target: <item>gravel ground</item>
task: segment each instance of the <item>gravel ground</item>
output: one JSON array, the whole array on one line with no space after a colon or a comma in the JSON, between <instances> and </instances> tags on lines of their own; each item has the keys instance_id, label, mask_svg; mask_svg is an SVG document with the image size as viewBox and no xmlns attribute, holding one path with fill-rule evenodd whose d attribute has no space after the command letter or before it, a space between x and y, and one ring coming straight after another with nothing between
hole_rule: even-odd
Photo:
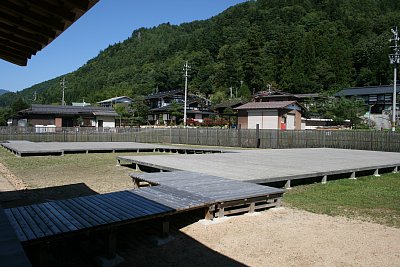
<instances>
[{"instance_id":1,"label":"gravel ground","mask_svg":"<svg viewBox=\"0 0 400 267\"><path fill-rule=\"evenodd\" d=\"M342 217L331 217L288 208L282 208L258 213L254 216L245 215L232 217L220 223L207 225L202 222L196 222L183 227L177 235L175 240L166 245L149 250L148 247L142 248L135 246L134 249L124 250L122 255L127 261L123 266L145 265L150 266L194 266L205 265L220 266L224 265L277 266L400 266L400 229L383 226L378 224L349 219Z\"/></svg>"}]
</instances>

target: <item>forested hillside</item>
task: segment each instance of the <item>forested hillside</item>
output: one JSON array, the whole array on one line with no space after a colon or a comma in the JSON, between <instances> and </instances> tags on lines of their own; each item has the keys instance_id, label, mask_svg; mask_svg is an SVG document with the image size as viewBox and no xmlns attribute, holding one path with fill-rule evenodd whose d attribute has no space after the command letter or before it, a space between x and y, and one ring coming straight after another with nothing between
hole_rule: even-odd
<instances>
[{"instance_id":1,"label":"forested hillside","mask_svg":"<svg viewBox=\"0 0 400 267\"><path fill-rule=\"evenodd\" d=\"M149 29L142 28L134 30L131 37L124 41L108 47L76 71L65 75L68 85L65 94L67 103L78 101L94 102L119 95L133 96L184 87L182 67L187 59L192 68L190 72L189 87L191 92L198 93L218 101L228 97L229 87L237 88L239 96L249 96L252 91L265 90L269 83L275 88L295 93L304 93L328 91L333 92L346 86L360 86L392 83L392 68L389 64L388 57L391 33L390 28L394 25L400 25L400 1L388 0L260 0L246 2L230 8L221 14L206 21L197 21L176 26L168 23ZM34 91L37 95L36 103L61 103L60 76L51 80L38 84L19 93L28 103L33 101ZM10 93L0 97L0 106L10 105L12 101L19 98Z\"/></svg>"}]
</instances>

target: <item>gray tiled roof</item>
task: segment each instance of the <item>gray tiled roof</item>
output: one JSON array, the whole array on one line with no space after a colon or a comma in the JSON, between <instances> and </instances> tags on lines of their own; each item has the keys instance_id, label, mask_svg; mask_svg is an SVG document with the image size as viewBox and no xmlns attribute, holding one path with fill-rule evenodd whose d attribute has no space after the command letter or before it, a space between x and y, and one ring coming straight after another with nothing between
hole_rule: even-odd
<instances>
[{"instance_id":1,"label":"gray tiled roof","mask_svg":"<svg viewBox=\"0 0 400 267\"><path fill-rule=\"evenodd\" d=\"M120 102L122 100L124 100L124 102L133 102L133 99L127 96L117 96L119 97L115 97L101 101L97 102L99 104L103 103L107 103Z\"/></svg>"},{"instance_id":2,"label":"gray tiled roof","mask_svg":"<svg viewBox=\"0 0 400 267\"><path fill-rule=\"evenodd\" d=\"M362 95L381 94L392 94L393 92L393 85L382 85L380 86L374 86L358 87L346 88L340 91L333 96L358 96ZM400 88L399 84L396 88L397 88L397 92L399 93Z\"/></svg>"},{"instance_id":3,"label":"gray tiled roof","mask_svg":"<svg viewBox=\"0 0 400 267\"><path fill-rule=\"evenodd\" d=\"M156 99L168 96L174 95L180 93L184 93L183 90L179 89L176 90L164 91L148 95L144 97L147 100L152 99Z\"/></svg>"},{"instance_id":4,"label":"gray tiled roof","mask_svg":"<svg viewBox=\"0 0 400 267\"><path fill-rule=\"evenodd\" d=\"M33 104L30 108L23 110L18 113L23 114L40 114L63 115L82 115L84 114L108 116L118 116L114 109L110 108L101 107L85 106L86 107L78 106L72 106L50 105L41 105Z\"/></svg>"},{"instance_id":5,"label":"gray tiled roof","mask_svg":"<svg viewBox=\"0 0 400 267\"><path fill-rule=\"evenodd\" d=\"M254 109L282 109L288 107L288 106L293 104L297 104L297 102L295 101L276 101L274 102L250 102L235 108L235 109L239 110Z\"/></svg>"}]
</instances>

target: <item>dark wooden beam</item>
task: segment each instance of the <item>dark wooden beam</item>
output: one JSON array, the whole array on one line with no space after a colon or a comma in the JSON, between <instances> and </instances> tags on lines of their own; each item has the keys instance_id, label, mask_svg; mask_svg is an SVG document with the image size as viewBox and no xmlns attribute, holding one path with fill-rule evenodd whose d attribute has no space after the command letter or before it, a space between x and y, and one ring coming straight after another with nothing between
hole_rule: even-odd
<instances>
[{"instance_id":1,"label":"dark wooden beam","mask_svg":"<svg viewBox=\"0 0 400 267\"><path fill-rule=\"evenodd\" d=\"M26 58L30 59L31 58L31 54L26 52L27 51L19 51L15 49L10 49L6 47L5 48L1 47L0 46L0 51L2 51L4 55L5 54L6 54L10 56L14 56L14 57L22 59Z\"/></svg>"},{"instance_id":2,"label":"dark wooden beam","mask_svg":"<svg viewBox=\"0 0 400 267\"><path fill-rule=\"evenodd\" d=\"M32 8L43 11L44 12L50 13L57 17L66 21L72 22L75 21L75 13L74 13L69 10L62 7L63 6L56 5L57 1L53 3L41 0L31 0L27 1L25 0L24 3L29 5L33 7Z\"/></svg>"},{"instance_id":3,"label":"dark wooden beam","mask_svg":"<svg viewBox=\"0 0 400 267\"><path fill-rule=\"evenodd\" d=\"M56 32L50 28L48 27L36 25L32 23L28 22L22 18L15 17L7 13L0 9L0 21L1 21L7 24L14 25L18 25L18 28L21 28L26 30L29 32L39 34L43 36L44 37L50 38L52 39L56 37Z\"/></svg>"},{"instance_id":4,"label":"dark wooden beam","mask_svg":"<svg viewBox=\"0 0 400 267\"><path fill-rule=\"evenodd\" d=\"M85 12L88 10L89 6L89 1L87 0L64 0L65 4L69 6L70 8L79 10Z\"/></svg>"},{"instance_id":5,"label":"dark wooden beam","mask_svg":"<svg viewBox=\"0 0 400 267\"><path fill-rule=\"evenodd\" d=\"M17 57L9 53L2 51L0 51L0 58L1 58L9 62L16 64L20 66L26 66L27 64L27 60L29 59L25 58Z\"/></svg>"},{"instance_id":6,"label":"dark wooden beam","mask_svg":"<svg viewBox=\"0 0 400 267\"><path fill-rule=\"evenodd\" d=\"M15 26L11 26L7 24L0 22L0 31L11 33L15 36L17 36L22 39L29 41L32 41L37 43L46 44L48 43L48 38L46 38L40 35L33 34L31 33L18 28Z\"/></svg>"},{"instance_id":7,"label":"dark wooden beam","mask_svg":"<svg viewBox=\"0 0 400 267\"><path fill-rule=\"evenodd\" d=\"M8 40L13 43L18 45L24 47L31 49L32 52L36 50L36 51L41 49L46 43L41 43L25 40L13 35L13 34L0 31L0 39L7 40Z\"/></svg>"},{"instance_id":8,"label":"dark wooden beam","mask_svg":"<svg viewBox=\"0 0 400 267\"><path fill-rule=\"evenodd\" d=\"M41 14L36 13L32 10L26 5L18 5L14 3L7 0L4 0L0 1L0 9L1 9L5 12L13 14L19 17L29 18L34 24L39 25L47 26L48 27L59 30L63 30L64 26L64 23L60 22L60 20L56 19L52 16L45 16Z\"/></svg>"},{"instance_id":9,"label":"dark wooden beam","mask_svg":"<svg viewBox=\"0 0 400 267\"><path fill-rule=\"evenodd\" d=\"M0 46L4 49L2 50L11 51L9 52L14 51L14 53L19 53L22 57L23 55L28 56L35 54L36 54L37 50L32 50L31 48L27 48L14 43L7 41L9 40L0 39Z\"/></svg>"}]
</instances>

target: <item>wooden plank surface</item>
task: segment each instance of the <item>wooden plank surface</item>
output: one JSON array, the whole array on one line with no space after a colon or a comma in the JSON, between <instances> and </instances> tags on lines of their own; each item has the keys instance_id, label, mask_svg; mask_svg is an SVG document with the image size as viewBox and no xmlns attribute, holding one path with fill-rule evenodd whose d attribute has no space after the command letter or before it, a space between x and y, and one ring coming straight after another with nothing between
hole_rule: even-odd
<instances>
[{"instance_id":1,"label":"wooden plank surface","mask_svg":"<svg viewBox=\"0 0 400 267\"><path fill-rule=\"evenodd\" d=\"M9 217L0 206L0 266L15 267L27 267L31 266L29 259L28 259L16 233L14 230L15 227L9 222Z\"/></svg>"},{"instance_id":2,"label":"wooden plank surface","mask_svg":"<svg viewBox=\"0 0 400 267\"><path fill-rule=\"evenodd\" d=\"M127 222L160 215L200 206L206 203L201 197L192 195L178 190L160 186L160 187L147 188L143 190L130 190L98 195L87 196L20 207L5 210L8 218L18 237L21 242L36 240L85 229L94 228L118 223Z\"/></svg>"},{"instance_id":3,"label":"wooden plank surface","mask_svg":"<svg viewBox=\"0 0 400 267\"><path fill-rule=\"evenodd\" d=\"M166 186L184 192L189 193L214 202L235 200L273 194L282 194L285 190L250 183L242 182L230 179L204 174L185 171L178 171L174 172L131 174L132 178L142 179L141 180Z\"/></svg>"}]
</instances>

